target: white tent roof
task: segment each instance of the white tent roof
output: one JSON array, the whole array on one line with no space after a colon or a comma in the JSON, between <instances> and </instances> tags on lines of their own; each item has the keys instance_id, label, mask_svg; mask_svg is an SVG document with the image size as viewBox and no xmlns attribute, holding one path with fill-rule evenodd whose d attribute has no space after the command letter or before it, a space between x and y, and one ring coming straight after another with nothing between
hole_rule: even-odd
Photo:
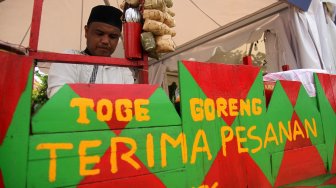
<instances>
[{"instance_id":1,"label":"white tent roof","mask_svg":"<svg viewBox=\"0 0 336 188\"><path fill-rule=\"evenodd\" d=\"M277 0L257 0L253 1L247 0L213 0L209 1L199 0L175 0L172 10L176 13L175 19L177 24L175 28L177 35L173 39L177 46L183 45L196 38L246 16L277 2ZM87 20L88 15L92 7L98 4L104 4L104 0L44 0L39 43L39 50L43 50L55 52L62 52L68 49L81 49L85 48L85 42L83 28ZM21 44L27 48L29 41L29 31L33 7L33 0L5 0L0 3L0 41L16 44ZM108 0L110 4L117 7L123 0ZM123 57L122 45L116 53L115 57Z\"/></svg>"},{"instance_id":2,"label":"white tent roof","mask_svg":"<svg viewBox=\"0 0 336 188\"><path fill-rule=\"evenodd\" d=\"M162 84L167 89L167 71L177 71L176 62L180 60L192 58L203 62L212 60L219 62L217 56L223 60L226 53L241 45L246 45L259 39L263 34L268 33L267 43L265 43L267 68L269 72L280 71L282 65L289 65L292 69L305 68L324 69L331 73L336 73L336 46L334 42L336 34L336 26L325 21L331 22L324 13L322 2L327 1L335 4L335 0L314 0L307 13L300 11L292 7L288 8L286 1L278 0L212 0L208 1L200 0L174 0L172 11L176 13L176 25L175 29L177 34L173 39L177 46L175 52L166 54L158 61L153 59L150 61L149 78L150 83ZM38 50L42 50L61 53L68 49L82 50L86 47L83 28L86 23L89 13L92 7L99 4L109 4L118 7L123 0L44 0ZM28 48L29 38L29 32L34 0L0 0L0 42L5 42L22 45ZM124 57L122 41L113 55L115 57ZM236 57L233 61L240 61ZM311 29L316 32L310 33Z\"/></svg>"}]
</instances>

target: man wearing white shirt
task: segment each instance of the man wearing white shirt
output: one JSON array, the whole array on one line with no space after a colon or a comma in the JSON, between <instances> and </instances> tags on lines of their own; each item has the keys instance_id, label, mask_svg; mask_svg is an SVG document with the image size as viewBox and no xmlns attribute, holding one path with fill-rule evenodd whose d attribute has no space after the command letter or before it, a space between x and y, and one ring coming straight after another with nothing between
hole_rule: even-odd
<instances>
[{"instance_id":1,"label":"man wearing white shirt","mask_svg":"<svg viewBox=\"0 0 336 188\"><path fill-rule=\"evenodd\" d=\"M93 65L75 64L53 63L50 68L48 78L48 88L47 93L49 98L55 94L64 84L73 83L103 83L126 84L133 84L134 82L133 72L129 68L113 66L103 66ZM87 40L87 48L83 51L72 50L65 52L71 54L77 54L97 56L110 57L115 50L121 35L122 25L121 16L122 18L122 12L118 9L112 6L98 5L92 9L86 26L85 27L85 36Z\"/></svg>"}]
</instances>

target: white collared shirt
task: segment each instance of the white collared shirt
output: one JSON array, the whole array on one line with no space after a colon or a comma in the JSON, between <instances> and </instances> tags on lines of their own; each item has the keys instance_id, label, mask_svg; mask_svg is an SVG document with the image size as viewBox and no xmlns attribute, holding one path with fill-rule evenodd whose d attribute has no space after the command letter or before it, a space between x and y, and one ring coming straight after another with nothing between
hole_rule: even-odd
<instances>
[{"instance_id":1,"label":"white collared shirt","mask_svg":"<svg viewBox=\"0 0 336 188\"><path fill-rule=\"evenodd\" d=\"M52 63L48 75L48 85L47 94L49 98L55 94L64 84L75 83L89 83L90 79L93 69L94 65L76 64ZM100 84L104 83L119 84L134 84L134 73L130 69L126 67L108 66L98 66L98 70L95 82ZM64 53L71 54L84 54L80 51L74 50L69 50Z\"/></svg>"}]
</instances>

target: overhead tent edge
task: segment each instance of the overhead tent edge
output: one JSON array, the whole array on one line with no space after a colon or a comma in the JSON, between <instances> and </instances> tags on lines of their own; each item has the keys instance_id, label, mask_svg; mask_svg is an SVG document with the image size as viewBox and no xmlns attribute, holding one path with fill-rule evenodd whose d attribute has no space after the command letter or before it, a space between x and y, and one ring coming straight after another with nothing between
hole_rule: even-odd
<instances>
[{"instance_id":1,"label":"overhead tent edge","mask_svg":"<svg viewBox=\"0 0 336 188\"><path fill-rule=\"evenodd\" d=\"M205 43L215 39L229 33L260 20L278 13L288 8L289 6L286 2L280 1L279 1L256 12L250 15L241 18L236 21L230 23L220 27L199 37L184 44L176 48L175 52L168 53L162 56L159 60L153 59L149 61L149 65L152 65L162 61L186 51Z\"/></svg>"}]
</instances>

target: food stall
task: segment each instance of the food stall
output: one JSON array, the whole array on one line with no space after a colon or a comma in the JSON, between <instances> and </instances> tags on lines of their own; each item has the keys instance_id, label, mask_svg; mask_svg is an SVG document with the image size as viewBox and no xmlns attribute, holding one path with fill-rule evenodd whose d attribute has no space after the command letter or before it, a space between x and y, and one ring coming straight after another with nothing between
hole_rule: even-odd
<instances>
[{"instance_id":1,"label":"food stall","mask_svg":"<svg viewBox=\"0 0 336 188\"><path fill-rule=\"evenodd\" d=\"M128 54L128 58L113 58L59 54L54 52L38 51L39 29L43 0L35 0L29 48L23 53L11 50L0 51L1 116L0 137L0 187L186 187L211 188L222 187L272 187L335 186L336 174L336 75L323 72L312 72L315 96L310 95L300 81L278 80L274 82L264 81L263 72L259 67L251 65L230 65L215 63L206 63L193 60L178 60L179 96L180 110L177 111L167 95L159 85L148 84L148 64L147 53L141 52L141 57L129 57L137 54L138 50ZM128 66L140 69L140 84L129 85L113 84L66 84L36 112L31 111L31 100L35 62L55 61L65 63L77 63ZM163 29L172 36L173 30ZM135 49L130 45L130 51Z\"/></svg>"}]
</instances>

